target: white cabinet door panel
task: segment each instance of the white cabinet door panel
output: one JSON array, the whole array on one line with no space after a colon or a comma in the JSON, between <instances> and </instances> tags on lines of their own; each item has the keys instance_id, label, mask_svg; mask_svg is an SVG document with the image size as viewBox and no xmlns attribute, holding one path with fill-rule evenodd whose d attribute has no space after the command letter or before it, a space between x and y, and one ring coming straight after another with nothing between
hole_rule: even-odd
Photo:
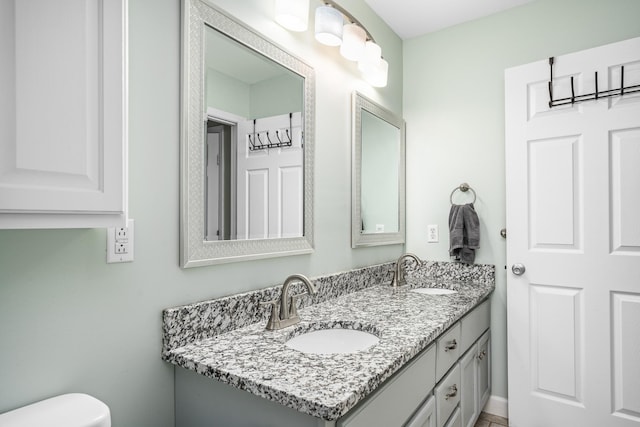
<instances>
[{"instance_id":1,"label":"white cabinet door panel","mask_svg":"<svg viewBox=\"0 0 640 427\"><path fill-rule=\"evenodd\" d=\"M124 218L126 207L126 74L126 0L56 0L33 0L29 1L5 0L0 3L0 92L4 94L0 99L0 228L66 226L109 225L109 217L117 224ZM96 215L87 221L81 219L81 215ZM76 222L62 215L75 215Z\"/></svg>"}]
</instances>

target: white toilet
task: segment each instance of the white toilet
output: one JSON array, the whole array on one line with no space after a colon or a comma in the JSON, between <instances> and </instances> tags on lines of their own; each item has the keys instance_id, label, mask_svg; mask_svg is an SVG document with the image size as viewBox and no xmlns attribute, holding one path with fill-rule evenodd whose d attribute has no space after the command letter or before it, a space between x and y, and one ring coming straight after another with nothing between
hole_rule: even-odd
<instances>
[{"instance_id":1,"label":"white toilet","mask_svg":"<svg viewBox=\"0 0 640 427\"><path fill-rule=\"evenodd\" d=\"M0 415L0 427L111 427L111 418L108 406L101 401L86 394L72 393L58 396L41 401L4 413Z\"/></svg>"}]
</instances>

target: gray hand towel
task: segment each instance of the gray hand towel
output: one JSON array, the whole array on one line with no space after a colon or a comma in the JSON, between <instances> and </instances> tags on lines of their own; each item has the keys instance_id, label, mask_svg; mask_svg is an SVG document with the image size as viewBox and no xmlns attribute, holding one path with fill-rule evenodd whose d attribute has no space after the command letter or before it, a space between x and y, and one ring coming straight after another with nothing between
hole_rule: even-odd
<instances>
[{"instance_id":1,"label":"gray hand towel","mask_svg":"<svg viewBox=\"0 0 640 427\"><path fill-rule=\"evenodd\" d=\"M473 264L475 259L475 250L479 249L480 234L479 219L472 203L462 205L452 205L449 216L450 242L450 256L456 260L468 264Z\"/></svg>"}]
</instances>

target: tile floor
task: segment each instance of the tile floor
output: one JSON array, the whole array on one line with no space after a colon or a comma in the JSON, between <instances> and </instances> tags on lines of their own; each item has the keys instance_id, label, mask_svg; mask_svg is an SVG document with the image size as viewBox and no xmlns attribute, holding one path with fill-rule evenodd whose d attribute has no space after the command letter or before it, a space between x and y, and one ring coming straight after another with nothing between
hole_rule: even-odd
<instances>
[{"instance_id":1,"label":"tile floor","mask_svg":"<svg viewBox=\"0 0 640 427\"><path fill-rule=\"evenodd\" d=\"M482 412L479 417L474 427L504 427L508 426L508 420L505 418L483 412Z\"/></svg>"}]
</instances>

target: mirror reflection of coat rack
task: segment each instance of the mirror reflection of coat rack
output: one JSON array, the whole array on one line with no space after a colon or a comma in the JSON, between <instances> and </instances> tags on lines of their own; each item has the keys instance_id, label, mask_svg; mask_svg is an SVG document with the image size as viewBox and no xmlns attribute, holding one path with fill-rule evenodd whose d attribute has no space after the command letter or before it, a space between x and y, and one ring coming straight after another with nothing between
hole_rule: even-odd
<instances>
[{"instance_id":1,"label":"mirror reflection of coat rack","mask_svg":"<svg viewBox=\"0 0 640 427\"><path fill-rule=\"evenodd\" d=\"M352 100L352 247L400 244L405 242L405 120L355 91Z\"/></svg>"},{"instance_id":2,"label":"mirror reflection of coat rack","mask_svg":"<svg viewBox=\"0 0 640 427\"><path fill-rule=\"evenodd\" d=\"M311 67L254 31L210 4L205 0L182 0L183 34L181 147L181 212L180 261L182 268L263 258L309 253L313 251L313 165L315 77ZM294 231L278 225L256 232L252 224L253 217L242 203L247 198L237 192L238 188L249 188L241 179L251 173L242 174L241 159L279 154L279 150L298 151L297 185L287 190L296 196L299 202L285 220ZM274 80L263 85L257 83L247 91L247 97L230 92L235 84L226 84L234 78L244 84L256 76L256 69L265 70ZM272 141L271 147L253 150L248 137L254 132L267 141L267 132ZM253 119L259 124L285 116L287 122L272 129L253 129ZM279 96L267 96L265 89L280 89ZM216 60L207 59L211 50L218 56ZM230 135L235 145L223 143ZM209 179L210 168L214 169L215 180ZM259 218L253 224L265 225ZM241 63L233 68L234 59ZM283 144L274 142L279 136ZM219 55L224 55L227 60L221 61ZM208 49L214 42L216 48Z\"/></svg>"}]
</instances>

